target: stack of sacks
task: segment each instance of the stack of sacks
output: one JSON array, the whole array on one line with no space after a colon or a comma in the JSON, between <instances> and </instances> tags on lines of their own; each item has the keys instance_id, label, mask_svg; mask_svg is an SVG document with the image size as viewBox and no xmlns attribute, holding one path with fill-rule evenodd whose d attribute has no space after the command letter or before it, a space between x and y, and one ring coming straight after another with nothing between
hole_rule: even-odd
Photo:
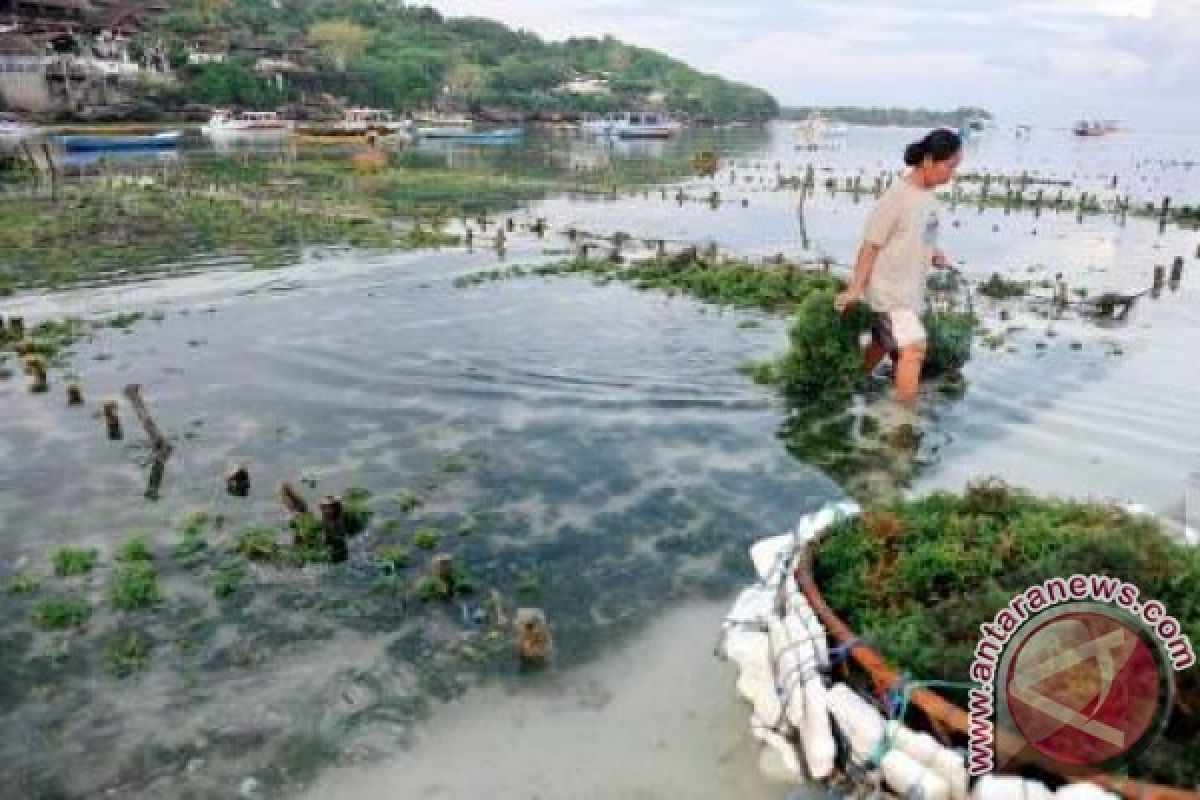
<instances>
[{"instance_id":1,"label":"stack of sacks","mask_svg":"<svg viewBox=\"0 0 1200 800\"><path fill-rule=\"evenodd\" d=\"M859 764L877 759L884 781L894 792L906 796L915 791L928 800L965 800L967 793L967 773L963 756L941 745L927 734L919 733L895 723L885 749L884 741L889 725L878 711L847 686L839 683L828 691L829 708L835 722L850 745L852 757Z\"/></svg>"},{"instance_id":2,"label":"stack of sacks","mask_svg":"<svg viewBox=\"0 0 1200 800\"><path fill-rule=\"evenodd\" d=\"M1064 785L1054 792L1038 781L1028 780L1013 776L987 775L980 778L972 792L972 800L1121 800L1118 796L1090 783L1076 783Z\"/></svg>"}]
</instances>

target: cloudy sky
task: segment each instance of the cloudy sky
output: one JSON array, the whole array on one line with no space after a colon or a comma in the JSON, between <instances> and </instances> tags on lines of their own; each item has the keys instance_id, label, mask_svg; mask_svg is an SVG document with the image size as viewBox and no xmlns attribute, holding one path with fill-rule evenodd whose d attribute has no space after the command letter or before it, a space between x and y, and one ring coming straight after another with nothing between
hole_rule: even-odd
<instances>
[{"instance_id":1,"label":"cloudy sky","mask_svg":"<svg viewBox=\"0 0 1200 800\"><path fill-rule=\"evenodd\" d=\"M488 16L551 38L609 33L636 44L660 49L697 67L768 88L782 103L951 107L961 104L983 105L1014 121L1067 125L1080 116L1115 116L1144 127L1171 128L1200 121L1200 0L426 0L448 16Z\"/></svg>"}]
</instances>

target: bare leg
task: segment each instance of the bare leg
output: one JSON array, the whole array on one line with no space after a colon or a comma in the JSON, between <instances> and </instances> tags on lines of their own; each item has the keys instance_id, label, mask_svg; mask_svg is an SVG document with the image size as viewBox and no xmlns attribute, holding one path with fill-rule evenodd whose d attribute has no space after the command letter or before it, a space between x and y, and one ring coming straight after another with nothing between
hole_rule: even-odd
<instances>
[{"instance_id":1,"label":"bare leg","mask_svg":"<svg viewBox=\"0 0 1200 800\"><path fill-rule=\"evenodd\" d=\"M917 405L921 371L926 352L926 346L924 341L901 349L896 372L896 398L898 402L911 409Z\"/></svg>"}]
</instances>

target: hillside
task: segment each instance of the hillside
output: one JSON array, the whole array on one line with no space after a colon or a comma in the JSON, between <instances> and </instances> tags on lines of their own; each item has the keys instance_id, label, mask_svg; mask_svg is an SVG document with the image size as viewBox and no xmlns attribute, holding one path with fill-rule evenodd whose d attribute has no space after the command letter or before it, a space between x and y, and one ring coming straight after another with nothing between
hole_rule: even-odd
<instances>
[{"instance_id":1,"label":"hillside","mask_svg":"<svg viewBox=\"0 0 1200 800\"><path fill-rule=\"evenodd\" d=\"M648 104L715 120L771 118L778 114L777 101L764 91L699 72L663 54L605 37L549 42L527 31L515 31L496 21L476 18L446 18L433 9L380 0L180 0L143 35L144 48L161 39L165 43L180 84L159 97L167 105L189 103L271 106L327 93L357 103L400 110L446 105L462 108L498 108L530 113L604 111Z\"/></svg>"}]
</instances>

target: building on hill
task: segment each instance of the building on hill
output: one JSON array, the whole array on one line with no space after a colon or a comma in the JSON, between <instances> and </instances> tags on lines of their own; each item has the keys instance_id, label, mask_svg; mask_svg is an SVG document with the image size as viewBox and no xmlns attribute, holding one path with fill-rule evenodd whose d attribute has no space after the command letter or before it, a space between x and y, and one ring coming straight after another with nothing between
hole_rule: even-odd
<instances>
[{"instance_id":1,"label":"building on hill","mask_svg":"<svg viewBox=\"0 0 1200 800\"><path fill-rule=\"evenodd\" d=\"M15 0L13 20L0 35L0 98L8 108L35 113L77 112L127 101L129 86L134 83L170 80L170 70L165 47L160 41L146 48L142 61L132 58L129 47L133 37L142 30L149 18L167 10L162 0Z\"/></svg>"}]
</instances>

